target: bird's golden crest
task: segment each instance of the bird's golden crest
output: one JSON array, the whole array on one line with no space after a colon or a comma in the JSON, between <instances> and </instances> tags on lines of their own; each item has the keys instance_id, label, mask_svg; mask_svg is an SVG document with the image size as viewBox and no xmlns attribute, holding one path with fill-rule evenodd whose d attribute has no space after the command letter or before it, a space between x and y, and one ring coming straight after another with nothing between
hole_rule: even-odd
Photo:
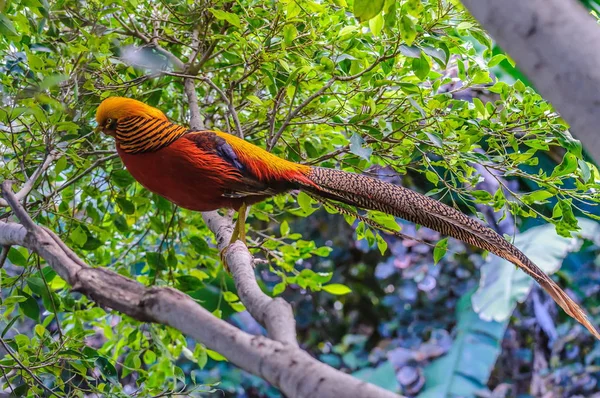
<instances>
[{"instance_id":1,"label":"bird's golden crest","mask_svg":"<svg viewBox=\"0 0 600 398\"><path fill-rule=\"evenodd\" d=\"M163 112L142 102L133 99L121 97L109 97L102 102L98 108L96 114L96 118L99 128L103 128L106 127L107 121L117 121L129 117L139 116L150 119L160 119L168 122L168 119Z\"/></svg>"}]
</instances>

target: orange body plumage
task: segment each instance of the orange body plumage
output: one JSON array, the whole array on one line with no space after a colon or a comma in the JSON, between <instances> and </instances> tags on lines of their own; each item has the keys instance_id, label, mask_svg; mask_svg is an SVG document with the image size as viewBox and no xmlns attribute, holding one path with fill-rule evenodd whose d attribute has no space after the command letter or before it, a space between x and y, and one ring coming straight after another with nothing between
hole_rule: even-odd
<instances>
[{"instance_id":1,"label":"orange body plumage","mask_svg":"<svg viewBox=\"0 0 600 398\"><path fill-rule=\"evenodd\" d=\"M192 131L173 123L159 110L132 99L113 97L104 100L97 110L96 118L100 129L115 138L118 152L128 170L143 186L182 207L198 211L207 211L225 207L236 209L293 189L300 189L317 199L333 205L337 202L366 209L377 210L420 224L493 253L513 263L535 279L568 314L580 322L600 340L600 335L587 318L584 311L552 280L519 250L491 229L444 204L410 190L372 178L342 171L302 165L287 161L232 135L215 131ZM357 214L351 213L372 225L375 223ZM337 207L341 212L348 212L342 207Z\"/></svg>"}]
</instances>

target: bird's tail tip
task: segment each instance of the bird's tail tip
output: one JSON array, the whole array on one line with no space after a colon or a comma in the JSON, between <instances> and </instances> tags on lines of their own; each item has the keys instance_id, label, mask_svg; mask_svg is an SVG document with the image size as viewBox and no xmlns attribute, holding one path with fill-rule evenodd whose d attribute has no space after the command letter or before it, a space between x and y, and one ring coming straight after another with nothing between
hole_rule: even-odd
<instances>
[{"instance_id":1,"label":"bird's tail tip","mask_svg":"<svg viewBox=\"0 0 600 398\"><path fill-rule=\"evenodd\" d=\"M563 309L566 313L575 319L587 329L596 339L600 340L600 333L592 323L583 309L576 303L561 289L552 281L550 285L551 289L546 289L552 297ZM548 280L552 280L548 278Z\"/></svg>"}]
</instances>

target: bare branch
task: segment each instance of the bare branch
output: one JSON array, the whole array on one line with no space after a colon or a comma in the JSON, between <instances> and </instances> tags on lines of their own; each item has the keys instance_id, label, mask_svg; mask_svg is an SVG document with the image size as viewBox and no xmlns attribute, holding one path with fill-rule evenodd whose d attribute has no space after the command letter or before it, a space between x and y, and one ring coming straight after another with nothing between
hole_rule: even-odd
<instances>
[{"instance_id":1,"label":"bare branch","mask_svg":"<svg viewBox=\"0 0 600 398\"><path fill-rule=\"evenodd\" d=\"M316 360L295 345L283 343L261 336L252 336L217 318L186 295L174 289L161 287L148 288L137 282L104 268L93 268L87 265L63 244L56 241L57 237L33 223L10 189L10 183L4 182L1 187L5 198L23 225L14 223L0 223L0 245L21 245L39 254L64 279L74 288L102 306L110 308L144 322L153 322L171 326L190 336L210 349L219 352L236 365L268 381L290 397L378 397L389 398L397 396L388 391L356 379ZM236 252L244 250L243 245L237 245L239 249L229 250L228 259L236 260ZM222 234L230 229L226 225L218 225L216 230Z\"/></svg>"},{"instance_id":2,"label":"bare branch","mask_svg":"<svg viewBox=\"0 0 600 398\"><path fill-rule=\"evenodd\" d=\"M571 126L574 133L583 143L585 148L596 161L600 161L600 137L597 130L600 125L600 113L598 109L600 102L600 53L597 49L600 38L600 30L594 18L590 16L579 1L571 0L511 0L500 2L489 0L463 0L464 4L498 43L515 60L518 67L533 83L542 96L551 102Z\"/></svg>"}]
</instances>

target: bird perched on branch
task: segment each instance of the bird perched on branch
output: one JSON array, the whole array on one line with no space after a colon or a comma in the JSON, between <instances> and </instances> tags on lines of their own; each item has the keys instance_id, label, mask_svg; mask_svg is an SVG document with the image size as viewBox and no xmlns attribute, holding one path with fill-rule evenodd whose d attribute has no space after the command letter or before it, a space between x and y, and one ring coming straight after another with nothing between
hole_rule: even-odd
<instances>
[{"instance_id":1,"label":"bird perched on branch","mask_svg":"<svg viewBox=\"0 0 600 398\"><path fill-rule=\"evenodd\" d=\"M171 122L162 111L135 100L119 97L112 97L104 100L97 109L96 117L98 129L115 138L117 150L125 166L136 180L149 190L184 208L197 211L208 211L226 207L238 210L239 214L232 240L245 240L245 222L246 206L291 190L301 190L343 212L349 211L336 203L387 213L427 227L493 253L513 263L535 279L568 314L582 324L600 340L600 335L587 318L585 312L551 279L518 249L490 228L454 209L435 200L405 188L362 175L337 170L297 164L278 157L240 138L218 131L195 131ZM374 227L382 227L359 214L351 213Z\"/></svg>"}]
</instances>

